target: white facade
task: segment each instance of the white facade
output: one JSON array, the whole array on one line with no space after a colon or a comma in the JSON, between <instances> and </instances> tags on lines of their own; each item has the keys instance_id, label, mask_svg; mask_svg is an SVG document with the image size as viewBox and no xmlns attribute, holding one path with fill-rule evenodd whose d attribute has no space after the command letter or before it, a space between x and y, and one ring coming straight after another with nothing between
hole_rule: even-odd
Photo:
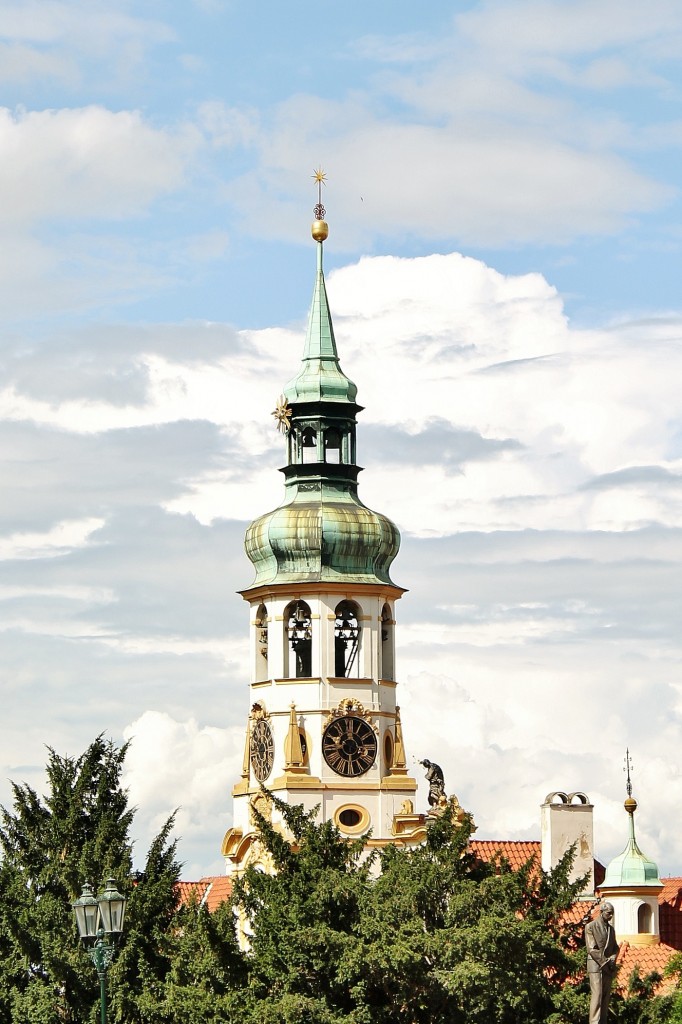
<instances>
[{"instance_id":1,"label":"white facade","mask_svg":"<svg viewBox=\"0 0 682 1024\"><path fill-rule=\"evenodd\" d=\"M423 838L424 817L414 813L415 780L408 775L394 675L395 655L395 601L403 592L397 587L356 584L352 591L345 585L323 583L291 586L277 584L243 593L250 605L250 713L246 731L242 778L234 788L234 823L223 844L228 873L239 872L259 854L251 849L255 832L251 804L255 800L262 813L266 808L259 782L285 803L302 804L307 811L320 805L319 820L333 820L348 837L371 832L370 846L399 840L415 842ZM370 768L349 778L335 772L323 755L323 735L333 716L349 715L367 723L375 738L376 753ZM337 612L340 605L355 611L359 632L355 651L346 654L345 675L339 675L339 626ZM272 767L266 776L258 781L252 739L255 722L266 721L272 736ZM301 623L308 623L309 646L302 659L293 647L291 625L293 611ZM275 809L271 820L279 819Z\"/></svg>"}]
</instances>

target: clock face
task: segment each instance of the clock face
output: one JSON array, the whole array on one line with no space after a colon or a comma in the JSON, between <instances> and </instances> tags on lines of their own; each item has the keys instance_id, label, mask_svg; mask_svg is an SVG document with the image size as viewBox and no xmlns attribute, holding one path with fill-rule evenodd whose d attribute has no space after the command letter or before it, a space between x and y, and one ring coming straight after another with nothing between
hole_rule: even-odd
<instances>
[{"instance_id":1,"label":"clock face","mask_svg":"<svg viewBox=\"0 0 682 1024\"><path fill-rule=\"evenodd\" d=\"M274 761L274 741L271 729L268 723L261 719L254 724L251 735L250 752L251 763L256 779L260 782L264 782L271 773Z\"/></svg>"},{"instance_id":2,"label":"clock face","mask_svg":"<svg viewBox=\"0 0 682 1024\"><path fill-rule=\"evenodd\" d=\"M377 753L377 740L372 727L363 719L355 716L347 715L336 719L325 729L322 741L322 750L325 761L338 775L349 777L357 777L367 772L373 766Z\"/></svg>"}]
</instances>

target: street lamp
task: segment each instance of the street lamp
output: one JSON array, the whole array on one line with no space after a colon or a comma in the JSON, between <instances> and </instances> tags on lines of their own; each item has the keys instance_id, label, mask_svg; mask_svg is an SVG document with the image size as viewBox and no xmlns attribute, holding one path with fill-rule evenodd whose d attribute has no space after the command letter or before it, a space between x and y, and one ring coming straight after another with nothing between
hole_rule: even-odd
<instances>
[{"instance_id":1,"label":"street lamp","mask_svg":"<svg viewBox=\"0 0 682 1024\"><path fill-rule=\"evenodd\" d=\"M104 891L96 898L88 882L83 887L82 895L72 904L80 937L86 945L88 954L96 968L100 984L101 1024L106 1024L106 978L108 969L112 961L115 948L114 939L122 932L127 898L117 891L115 879L109 877Z\"/></svg>"}]
</instances>

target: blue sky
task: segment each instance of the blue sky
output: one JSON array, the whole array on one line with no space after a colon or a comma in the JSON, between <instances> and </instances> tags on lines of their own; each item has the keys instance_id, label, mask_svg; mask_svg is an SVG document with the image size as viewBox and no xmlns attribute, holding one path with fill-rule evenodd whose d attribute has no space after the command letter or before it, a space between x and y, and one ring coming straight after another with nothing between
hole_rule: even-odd
<instances>
[{"instance_id":1,"label":"blue sky","mask_svg":"<svg viewBox=\"0 0 682 1024\"><path fill-rule=\"evenodd\" d=\"M4 4L5 66L2 100L18 123L35 111L100 107L113 115L133 111L151 133L149 179L139 167L144 196L136 203L134 167L113 209L99 193L78 217L77 191L91 182L108 144L59 169L54 195L31 220L32 233L48 246L65 247L66 272L82 279L109 271L110 280L66 314L130 319L203 317L255 327L300 316L310 167L323 163L331 176L329 197L342 221L329 266L360 254L420 255L460 248L510 274L539 270L563 293L568 313L580 322L603 322L627 312L676 308L676 257L679 252L680 16L675 3L659 2L644 11L632 2L429 4L423 11L403 2L346 5L217 3L28 3ZM35 155L49 177L61 155L46 148ZM130 261L130 245L141 265L131 281L120 264ZM110 137L116 123L102 118L97 128ZM166 145L166 175L155 163ZM130 126L125 140L134 148L137 132Z\"/></svg>"},{"instance_id":2,"label":"blue sky","mask_svg":"<svg viewBox=\"0 0 682 1024\"><path fill-rule=\"evenodd\" d=\"M0 776L40 783L45 744L75 754L99 732L133 739L128 782L139 812L140 844L177 804L187 877L221 869L218 847L230 820L229 788L240 769L247 704L246 609L235 595L251 578L241 543L247 521L280 502L282 450L269 413L299 358L316 257L309 233L317 165L328 172L328 287L344 368L360 387L362 499L397 520L404 540L394 578L410 590L400 603L399 664L406 738L413 754L443 763L449 788L476 814L480 836L537 837L539 804L549 790L585 790L596 803L597 854L607 858L625 842L621 762L627 744L633 752L643 847L668 871L682 872L682 846L670 812L682 799L680 645L682 309L679 294L682 7L675 1L571 0L348 4L59 0L0 2L0 305L4 317L0 343L0 669L7 698Z\"/></svg>"}]
</instances>

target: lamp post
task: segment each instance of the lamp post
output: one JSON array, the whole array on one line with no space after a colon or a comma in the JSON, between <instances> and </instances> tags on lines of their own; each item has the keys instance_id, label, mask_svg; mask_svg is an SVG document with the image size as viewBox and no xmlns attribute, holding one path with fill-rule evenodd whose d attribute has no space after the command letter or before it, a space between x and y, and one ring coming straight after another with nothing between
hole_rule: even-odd
<instances>
[{"instance_id":1,"label":"lamp post","mask_svg":"<svg viewBox=\"0 0 682 1024\"><path fill-rule=\"evenodd\" d=\"M106 978L108 969L112 961L115 948L115 938L122 933L127 899L117 890L115 879L109 878L103 892L96 898L88 882L83 887L82 895L72 904L80 937L86 946L88 954L95 966L100 983L101 1024L106 1024Z\"/></svg>"}]
</instances>

